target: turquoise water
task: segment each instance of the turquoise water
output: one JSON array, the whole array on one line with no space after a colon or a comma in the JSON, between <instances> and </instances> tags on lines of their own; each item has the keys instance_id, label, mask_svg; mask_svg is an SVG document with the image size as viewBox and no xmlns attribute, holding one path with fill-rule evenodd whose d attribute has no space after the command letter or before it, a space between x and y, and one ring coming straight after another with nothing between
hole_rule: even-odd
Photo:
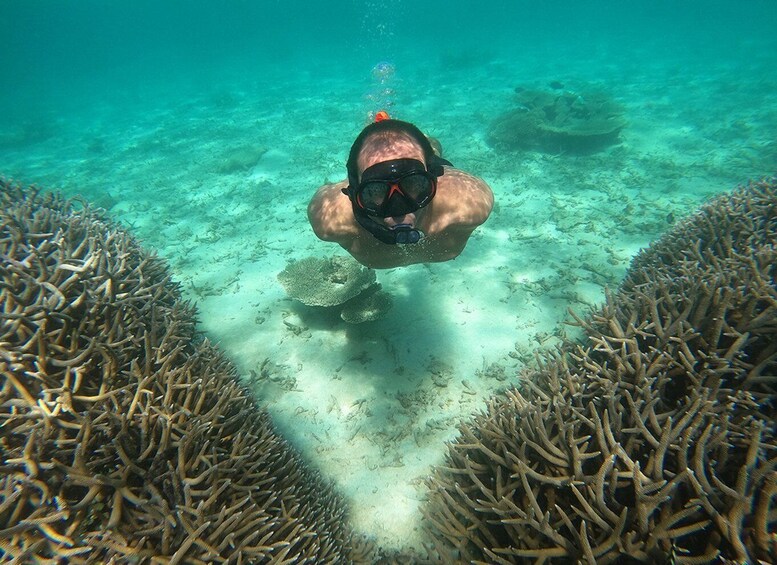
<instances>
[{"instance_id":1,"label":"turquoise water","mask_svg":"<svg viewBox=\"0 0 777 565\"><path fill-rule=\"evenodd\" d=\"M493 117L510 104L510 90L519 84L573 79L603 86L617 99L633 103L632 116L659 128L677 115L686 127L728 129L730 138L715 142L721 150L761 140L774 124L774 60L777 55L777 8L771 0L740 2L630 2L614 6L608 2L499 3L381 1L351 2L230 2L224 7L214 2L5 1L0 8L0 28L3 38L0 67L7 86L0 94L2 164L4 172L32 182L47 182L70 190L55 167L33 171L34 156L81 161L79 173L99 186L115 182L92 159L100 141L90 144L85 138L115 137L120 144L139 129L150 129L155 112L171 111L171 123L197 122L194 142L233 140L236 130L261 137L249 121L270 119L279 136L277 146L296 145L296 137L320 134L332 144L310 140L307 169L323 165L316 149L339 160L370 105L364 98L374 87L370 69L383 60L395 65L394 100L399 114L434 132L459 124L458 136L481 133ZM734 180L772 171L774 151L749 167L728 166ZM289 115L267 114L267 108L281 104ZM237 115L226 111L250 105L254 113ZM44 143L55 139L56 155ZM656 111L655 104L666 105L667 113ZM750 155L758 150L741 148Z\"/></svg>"},{"instance_id":2,"label":"turquoise water","mask_svg":"<svg viewBox=\"0 0 777 565\"><path fill-rule=\"evenodd\" d=\"M422 479L459 423L499 389L518 382L518 374L537 348L552 346L564 332L568 306L581 313L602 300L604 285L616 286L633 255L705 199L753 178L774 174L777 162L777 5L771 1L668 2L482 2L198 2L6 1L1 2L0 175L91 199L169 260L188 297L199 303L203 330L229 352L287 437L342 490L352 506L354 525L387 545L413 544ZM450 263L381 271L377 278L395 301L385 320L355 329L289 300L275 278L289 260L343 254L337 246L317 241L307 223L304 209L317 186L343 178L348 147L371 113L383 107L441 140L447 159L491 184L497 204L489 221L476 231L462 256ZM503 149L489 143L490 124L516 106L516 89L605 93L623 108L626 123L617 144L589 154ZM384 500L394 500L388 521Z\"/></svg>"}]
</instances>

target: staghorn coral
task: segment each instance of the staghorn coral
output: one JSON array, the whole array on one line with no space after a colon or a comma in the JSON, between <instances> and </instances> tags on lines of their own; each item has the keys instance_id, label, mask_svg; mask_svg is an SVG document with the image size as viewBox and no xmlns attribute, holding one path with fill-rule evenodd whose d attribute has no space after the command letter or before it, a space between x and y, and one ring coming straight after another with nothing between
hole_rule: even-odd
<instances>
[{"instance_id":1,"label":"staghorn coral","mask_svg":"<svg viewBox=\"0 0 777 565\"><path fill-rule=\"evenodd\" d=\"M688 330L694 329L698 334L689 346L710 356L703 361L710 365L733 366L728 370L720 372L724 388L750 392L759 403L761 413L773 422L777 416L777 374L777 313L775 309L777 270L777 204L775 179L754 183L730 195L723 196L704 206L693 216L680 223L657 243L639 254L634 260L621 286L618 300L623 306L617 317L625 325L628 315L643 319L652 314L653 305L642 297L648 290L653 292L653 297L675 322ZM647 345L662 348L670 338L662 328L655 327L656 340ZM674 386L681 395L681 383L677 379Z\"/></svg>"},{"instance_id":2,"label":"staghorn coral","mask_svg":"<svg viewBox=\"0 0 777 565\"><path fill-rule=\"evenodd\" d=\"M774 409L777 381L777 248L777 182L773 179L750 185L710 203L635 258L621 287L600 310L577 322L588 332L586 344L568 343L541 359L538 368L527 375L523 387L492 400L483 414L461 428L461 437L450 446L446 464L435 471L425 512L440 555L448 562L535 563L572 563L655 562L706 563L717 560L768 564L777 561L777 434Z\"/></svg>"},{"instance_id":3,"label":"staghorn coral","mask_svg":"<svg viewBox=\"0 0 777 565\"><path fill-rule=\"evenodd\" d=\"M84 563L130 562L141 563L349 562L350 533L344 525L344 508L332 491L274 432L268 414L258 409L238 381L234 367L210 344L197 338L193 308L184 302L164 263L95 211L3 181L0 185L0 246L2 277L0 300L0 555L13 562Z\"/></svg>"}]
</instances>

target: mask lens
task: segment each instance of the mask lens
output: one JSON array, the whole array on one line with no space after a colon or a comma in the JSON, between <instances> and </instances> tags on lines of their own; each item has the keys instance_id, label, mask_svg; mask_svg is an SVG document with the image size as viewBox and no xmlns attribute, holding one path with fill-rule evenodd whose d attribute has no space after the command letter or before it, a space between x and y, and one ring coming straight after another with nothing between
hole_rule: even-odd
<instances>
[{"instance_id":1,"label":"mask lens","mask_svg":"<svg viewBox=\"0 0 777 565\"><path fill-rule=\"evenodd\" d=\"M376 181L365 183L361 188L359 194L360 205L366 210L370 211L374 211L385 202L388 192L389 186L383 182Z\"/></svg>"},{"instance_id":2,"label":"mask lens","mask_svg":"<svg viewBox=\"0 0 777 565\"><path fill-rule=\"evenodd\" d=\"M399 185L403 193L407 196L419 203L423 200L428 197L431 191L431 180L425 175L415 173L401 179Z\"/></svg>"},{"instance_id":3,"label":"mask lens","mask_svg":"<svg viewBox=\"0 0 777 565\"><path fill-rule=\"evenodd\" d=\"M427 172L423 163L414 159L396 159L378 163L366 169L362 175L364 179L355 192L355 204L369 214L380 217L404 215L428 204L435 191L435 177Z\"/></svg>"}]
</instances>

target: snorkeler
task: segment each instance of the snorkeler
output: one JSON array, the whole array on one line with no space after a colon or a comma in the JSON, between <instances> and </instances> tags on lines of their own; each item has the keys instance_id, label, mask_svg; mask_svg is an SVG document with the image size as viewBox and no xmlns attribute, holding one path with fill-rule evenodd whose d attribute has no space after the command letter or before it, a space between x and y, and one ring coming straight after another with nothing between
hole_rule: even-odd
<instances>
[{"instance_id":1,"label":"snorkeler","mask_svg":"<svg viewBox=\"0 0 777 565\"><path fill-rule=\"evenodd\" d=\"M378 112L375 122L364 128L352 145L346 166L348 179L340 182L325 185L318 189L308 207L308 217L315 233L320 239L338 243L363 265L373 268L390 268L419 263L448 261L455 258L462 252L473 230L486 221L493 207L493 192L483 180L457 169L435 152L431 142L418 128L407 122L392 119L384 112Z\"/></svg>"}]
</instances>

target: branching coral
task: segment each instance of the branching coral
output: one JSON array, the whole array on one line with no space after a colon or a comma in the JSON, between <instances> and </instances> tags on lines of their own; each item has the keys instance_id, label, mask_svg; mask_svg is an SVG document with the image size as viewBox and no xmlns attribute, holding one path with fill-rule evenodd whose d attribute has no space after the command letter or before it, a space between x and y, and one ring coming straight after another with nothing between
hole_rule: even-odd
<instances>
[{"instance_id":1,"label":"branching coral","mask_svg":"<svg viewBox=\"0 0 777 565\"><path fill-rule=\"evenodd\" d=\"M718 558L751 563L777 561L777 432L774 419L777 381L777 247L777 184L774 179L751 185L712 202L637 257L617 294L608 297L606 305L586 319L577 319L588 334L586 345L567 343L558 351L546 355L536 370L527 375L524 387L492 401L486 412L461 428L461 437L450 446L447 463L430 478L431 494L426 514L439 551L449 561L503 563L611 563L626 557L647 563L665 561L671 553L681 563L706 563Z\"/></svg>"},{"instance_id":2,"label":"branching coral","mask_svg":"<svg viewBox=\"0 0 777 565\"><path fill-rule=\"evenodd\" d=\"M238 381L233 367L213 346L197 337L193 309L183 301L164 263L138 246L125 232L94 211L4 182L0 186L0 251L2 255L0 305L0 551L13 562L107 563L113 560L138 563L345 562L350 538L339 499L273 431L268 415L258 409Z\"/></svg>"}]
</instances>

